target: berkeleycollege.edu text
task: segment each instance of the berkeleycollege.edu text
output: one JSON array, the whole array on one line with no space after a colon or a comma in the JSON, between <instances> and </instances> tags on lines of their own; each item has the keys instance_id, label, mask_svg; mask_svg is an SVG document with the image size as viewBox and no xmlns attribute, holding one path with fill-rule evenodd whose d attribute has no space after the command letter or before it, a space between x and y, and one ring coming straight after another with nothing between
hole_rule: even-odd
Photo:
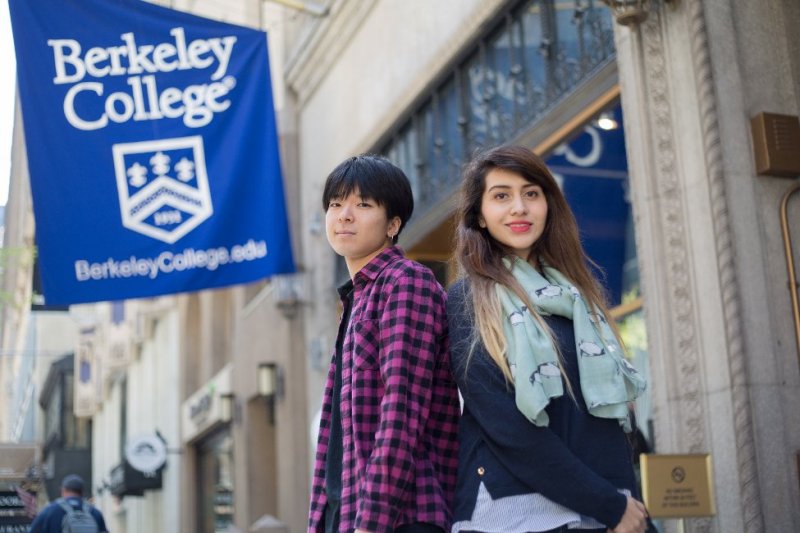
<instances>
[{"instance_id":1,"label":"berkeleycollege.edu text","mask_svg":"<svg viewBox=\"0 0 800 533\"><path fill-rule=\"evenodd\" d=\"M231 248L219 247L205 250L185 249L181 252L164 251L155 258L138 258L134 256L124 259L109 258L102 262L91 262L87 260L75 260L75 273L77 281L90 281L138 277L148 277L153 280L160 275L196 269L216 270L219 266L261 259L267 255L266 242L251 239L242 245L235 245Z\"/></svg>"}]
</instances>

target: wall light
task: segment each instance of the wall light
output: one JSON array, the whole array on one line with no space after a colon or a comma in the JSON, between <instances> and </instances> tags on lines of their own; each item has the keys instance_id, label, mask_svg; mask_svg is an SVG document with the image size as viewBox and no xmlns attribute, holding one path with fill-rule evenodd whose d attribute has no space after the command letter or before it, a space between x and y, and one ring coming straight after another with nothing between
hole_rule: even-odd
<instances>
[{"instance_id":1,"label":"wall light","mask_svg":"<svg viewBox=\"0 0 800 533\"><path fill-rule=\"evenodd\" d=\"M228 423L233 419L233 415L235 406L235 395L231 392L226 393L219 394L220 406L220 420L224 423Z\"/></svg>"},{"instance_id":2,"label":"wall light","mask_svg":"<svg viewBox=\"0 0 800 533\"><path fill-rule=\"evenodd\" d=\"M281 371L277 364L273 362L262 362L258 364L257 382L258 380L258 394L266 400L270 421L274 426L275 420L275 408L276 400L283 396L283 376Z\"/></svg>"},{"instance_id":3,"label":"wall light","mask_svg":"<svg viewBox=\"0 0 800 533\"><path fill-rule=\"evenodd\" d=\"M263 397L273 397L277 394L278 378L278 368L276 363L272 362L262 362L258 364L258 371L257 375L258 381L258 394Z\"/></svg>"},{"instance_id":4,"label":"wall light","mask_svg":"<svg viewBox=\"0 0 800 533\"><path fill-rule=\"evenodd\" d=\"M602 112L598 117L595 122L598 128L605 131L609 131L615 129L619 127L618 121L614 119L613 115L609 112Z\"/></svg>"}]
</instances>

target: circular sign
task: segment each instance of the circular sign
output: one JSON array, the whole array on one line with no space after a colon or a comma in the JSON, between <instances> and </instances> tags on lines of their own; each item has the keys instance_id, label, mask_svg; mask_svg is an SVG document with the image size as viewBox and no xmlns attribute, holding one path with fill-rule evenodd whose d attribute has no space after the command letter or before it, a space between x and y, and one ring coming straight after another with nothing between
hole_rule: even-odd
<instances>
[{"instance_id":1,"label":"circular sign","mask_svg":"<svg viewBox=\"0 0 800 533\"><path fill-rule=\"evenodd\" d=\"M167 451L165 444L158 436L150 434L138 437L129 440L125 452L127 462L135 469L145 473L153 473L165 464Z\"/></svg>"},{"instance_id":2,"label":"circular sign","mask_svg":"<svg viewBox=\"0 0 800 533\"><path fill-rule=\"evenodd\" d=\"M680 466L676 466L671 472L671 477L674 482L678 483L682 483L686 477L686 473L684 469Z\"/></svg>"}]
</instances>

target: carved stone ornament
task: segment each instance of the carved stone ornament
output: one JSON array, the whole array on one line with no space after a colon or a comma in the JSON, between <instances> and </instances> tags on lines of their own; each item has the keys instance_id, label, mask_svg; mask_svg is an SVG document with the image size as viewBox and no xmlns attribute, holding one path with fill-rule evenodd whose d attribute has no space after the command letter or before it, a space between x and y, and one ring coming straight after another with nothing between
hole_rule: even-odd
<instances>
[{"instance_id":1,"label":"carved stone ornament","mask_svg":"<svg viewBox=\"0 0 800 533\"><path fill-rule=\"evenodd\" d=\"M670 349L676 358L678 375L676 384L681 398L681 443L688 453L698 453L707 451L703 407L701 401L700 365L695 310L693 300L693 281L690 274L688 252L689 245L684 210L683 192L676 165L676 152L667 69L659 13L653 13L643 25L640 32L645 56L644 60L653 138L656 179L660 201L660 226L665 247L667 285L670 289L669 318L673 328L673 344Z\"/></svg>"},{"instance_id":2,"label":"carved stone ornament","mask_svg":"<svg viewBox=\"0 0 800 533\"><path fill-rule=\"evenodd\" d=\"M713 223L716 245L718 272L721 288L726 340L730 369L738 470L743 508L743 520L746 532L759 532L764 531L751 409L747 389L744 331L735 261L735 249L728 211L725 176L723 170L723 157L708 37L702 0L690 0L688 7L692 54L697 81L704 150L710 188Z\"/></svg>"},{"instance_id":3,"label":"carved stone ornament","mask_svg":"<svg viewBox=\"0 0 800 533\"><path fill-rule=\"evenodd\" d=\"M613 12L617 23L626 26L634 26L642 23L648 18L648 0L602 0Z\"/></svg>"}]
</instances>

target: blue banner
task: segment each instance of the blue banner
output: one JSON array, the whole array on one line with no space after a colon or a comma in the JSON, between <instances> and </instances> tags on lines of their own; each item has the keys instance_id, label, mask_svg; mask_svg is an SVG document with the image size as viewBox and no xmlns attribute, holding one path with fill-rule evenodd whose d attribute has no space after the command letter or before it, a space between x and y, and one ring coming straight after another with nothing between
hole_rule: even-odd
<instances>
[{"instance_id":1,"label":"blue banner","mask_svg":"<svg viewBox=\"0 0 800 533\"><path fill-rule=\"evenodd\" d=\"M144 297L230 285L294 271L285 205L265 32L205 19L138 0L10 0L10 4L43 289L47 304L65 304Z\"/></svg>"}]
</instances>

